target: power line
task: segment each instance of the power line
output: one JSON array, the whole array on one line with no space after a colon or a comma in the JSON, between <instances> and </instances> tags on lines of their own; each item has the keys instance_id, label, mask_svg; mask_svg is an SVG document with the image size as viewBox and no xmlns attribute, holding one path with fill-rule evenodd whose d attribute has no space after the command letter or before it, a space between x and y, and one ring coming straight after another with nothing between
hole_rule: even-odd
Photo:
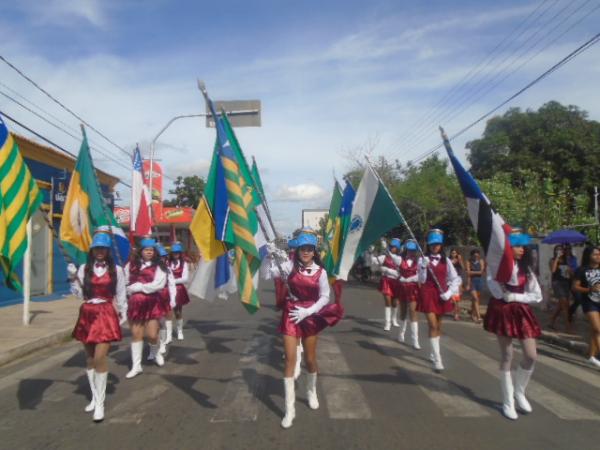
<instances>
[{"instance_id":1,"label":"power line","mask_svg":"<svg viewBox=\"0 0 600 450\"><path fill-rule=\"evenodd\" d=\"M129 157L132 155L124 149L124 148L117 144L80 116L53 96L47 91L22 71L9 61L2 55L0 55L0 59L11 68L35 87L43 93L54 102L72 115L85 125L114 146Z\"/></svg>"},{"instance_id":2,"label":"power line","mask_svg":"<svg viewBox=\"0 0 600 450\"><path fill-rule=\"evenodd\" d=\"M70 156L76 160L78 156L65 149L48 138L39 133L35 131L31 128L9 115L4 112L5 111L0 111L0 114L4 117L8 119L12 122L41 139L52 146L59 149L66 154ZM132 186L119 179L119 183L129 188Z\"/></svg>"},{"instance_id":3,"label":"power line","mask_svg":"<svg viewBox=\"0 0 600 450\"><path fill-rule=\"evenodd\" d=\"M486 87L482 83L483 79L476 83L475 90L464 94L459 100L458 104L454 105L452 110L439 114L434 120L438 122L452 121L458 117L465 111L472 106L474 102L481 99L498 86L505 80L541 53L552 44L569 31L576 25L593 13L598 7L593 8L586 14L573 24L557 37L552 40L512 71L508 72L509 69L529 52L539 45L544 40L549 37L574 15L586 6L592 0L586 0L567 16L558 23L548 32L530 46L516 56L505 66L511 55L504 58L501 63L504 67L493 75L487 82L494 84L486 89L481 95L477 95ZM425 129L419 139L410 144L411 148L419 145L428 137L428 133ZM549 20L548 24L552 23L555 19L569 7L568 3L567 5L559 11ZM528 37L526 44L542 30L541 28ZM473 103L466 103L472 99Z\"/></svg>"},{"instance_id":4,"label":"power line","mask_svg":"<svg viewBox=\"0 0 600 450\"><path fill-rule=\"evenodd\" d=\"M451 141L460 136L513 100L548 76L597 43L600 39L600 33L598 33L583 44L574 50L525 86L498 105L452 136L448 139ZM416 158L412 160L413 163L421 160L434 153L442 147L444 143L440 143L425 152Z\"/></svg>"},{"instance_id":5,"label":"power line","mask_svg":"<svg viewBox=\"0 0 600 450\"><path fill-rule=\"evenodd\" d=\"M471 70L431 109L409 127L407 131L400 139L403 142L405 137L408 142L413 141L419 135L426 124L438 115L440 111L444 109L447 104L452 103L451 99L462 87L466 86L467 82L473 79L493 62L496 58L496 53L505 48L512 42L516 42L523 34L534 26L546 13L552 7L550 6L540 13L533 21L529 27L524 27L529 21L549 0L543 0L531 13L505 36L477 65L473 66Z\"/></svg>"},{"instance_id":6,"label":"power line","mask_svg":"<svg viewBox=\"0 0 600 450\"><path fill-rule=\"evenodd\" d=\"M24 109L50 125L63 132L77 141L81 141L81 137L73 134L61 127L35 111L31 109L14 98L4 92L0 89L0 95L2 95ZM124 169L129 170L130 168L118 160L111 156L103 152L96 148L89 146L102 155L106 157L110 160Z\"/></svg>"}]
</instances>

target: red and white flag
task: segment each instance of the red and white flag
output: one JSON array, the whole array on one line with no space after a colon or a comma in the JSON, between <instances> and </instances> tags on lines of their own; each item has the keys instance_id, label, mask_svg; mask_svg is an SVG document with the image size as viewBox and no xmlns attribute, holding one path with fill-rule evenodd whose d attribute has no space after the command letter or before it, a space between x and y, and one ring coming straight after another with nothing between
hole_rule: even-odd
<instances>
[{"instance_id":1,"label":"red and white flag","mask_svg":"<svg viewBox=\"0 0 600 450\"><path fill-rule=\"evenodd\" d=\"M139 148L136 146L133 157L132 188L131 187L132 196L130 212L130 226L131 234L135 236L145 236L151 234L151 220L149 211L150 197L148 189L143 180L143 176L142 161Z\"/></svg>"}]
</instances>

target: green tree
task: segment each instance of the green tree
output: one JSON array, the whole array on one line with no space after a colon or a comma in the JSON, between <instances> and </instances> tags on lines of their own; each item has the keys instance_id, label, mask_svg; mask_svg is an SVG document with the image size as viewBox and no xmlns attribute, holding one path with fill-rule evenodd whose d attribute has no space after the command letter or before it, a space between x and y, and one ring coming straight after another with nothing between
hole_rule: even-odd
<instances>
[{"instance_id":1,"label":"green tree","mask_svg":"<svg viewBox=\"0 0 600 450\"><path fill-rule=\"evenodd\" d=\"M174 189L169 190L169 194L174 195L175 198L162 202L166 206L190 207L196 208L198 205L204 191L205 185L205 181L202 177L196 176L185 176L187 177L178 176L174 183L175 187Z\"/></svg>"},{"instance_id":2,"label":"green tree","mask_svg":"<svg viewBox=\"0 0 600 450\"><path fill-rule=\"evenodd\" d=\"M482 138L468 142L467 147L470 151L469 159L472 173L477 179L490 179L498 172L510 173L514 182L519 182L518 177L531 171L537 172L541 170L555 183L562 183L566 178L569 189L578 192L591 194L594 186L598 184L597 168L600 167L600 122L588 120L588 113L575 106L564 106L557 102L552 101L545 104L536 111L528 110L522 111L518 108L511 108L504 115L495 117L488 121Z\"/></svg>"}]
</instances>

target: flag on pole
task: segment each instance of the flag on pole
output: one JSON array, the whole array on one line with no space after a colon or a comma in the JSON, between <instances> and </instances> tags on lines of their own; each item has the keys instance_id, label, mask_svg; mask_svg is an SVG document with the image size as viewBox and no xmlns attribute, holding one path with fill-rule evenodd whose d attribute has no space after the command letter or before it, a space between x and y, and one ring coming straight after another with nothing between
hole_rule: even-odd
<instances>
[{"instance_id":1,"label":"flag on pole","mask_svg":"<svg viewBox=\"0 0 600 450\"><path fill-rule=\"evenodd\" d=\"M151 220L149 211L150 197L147 187L143 180L142 160L139 148L137 145L133 155L132 185L131 190L131 210L130 229L133 235L139 237L151 234Z\"/></svg>"},{"instance_id":2,"label":"flag on pole","mask_svg":"<svg viewBox=\"0 0 600 450\"><path fill-rule=\"evenodd\" d=\"M228 227L229 209L223 168L217 151L218 143L216 143L203 195L190 226L190 230L201 254L201 260L189 286L190 293L201 298L212 301L220 293L222 288L227 285L230 279L230 274L227 249L225 242L233 239L230 227Z\"/></svg>"},{"instance_id":3,"label":"flag on pole","mask_svg":"<svg viewBox=\"0 0 600 450\"><path fill-rule=\"evenodd\" d=\"M267 202L262 182L255 160L253 156L253 163L251 169L251 175L255 190L256 190L259 195L260 203L257 205L256 210L260 220L264 224L265 230L265 238L269 241L275 240L277 236L270 219L270 211Z\"/></svg>"},{"instance_id":4,"label":"flag on pole","mask_svg":"<svg viewBox=\"0 0 600 450\"><path fill-rule=\"evenodd\" d=\"M509 240L511 228L493 208L490 201L480 188L475 180L464 168L454 154L449 142L448 138L441 128L443 142L463 193L466 199L468 214L484 251L489 272L497 282L507 282L512 275L513 263L513 258Z\"/></svg>"},{"instance_id":5,"label":"flag on pole","mask_svg":"<svg viewBox=\"0 0 600 450\"><path fill-rule=\"evenodd\" d=\"M231 244L235 252L234 264L240 297L242 303L250 313L256 312L260 306L258 296L254 284L254 276L259 270L261 261L258 248L256 244L255 235L258 224L255 211L251 207L251 198L247 190L247 179L241 169L240 163L236 157L236 151L232 146L231 134L227 132L226 118L217 115L212 102L207 95L206 99L215 121L217 132L219 158L223 168L229 208L230 212L229 216L233 238Z\"/></svg>"},{"instance_id":6,"label":"flag on pole","mask_svg":"<svg viewBox=\"0 0 600 450\"><path fill-rule=\"evenodd\" d=\"M340 186L336 179L334 183L334 187L329 209L328 217L323 236L323 243L324 253L322 259L324 267L329 275L332 275L335 267L335 262L332 253L332 245L334 237L335 227L336 221L339 214L342 201L342 192Z\"/></svg>"},{"instance_id":7,"label":"flag on pole","mask_svg":"<svg viewBox=\"0 0 600 450\"><path fill-rule=\"evenodd\" d=\"M344 248L344 244L350 225L350 218L356 194L356 192L350 182L346 180L346 184L342 196L341 206L334 225L334 233L331 245L332 263L332 272L327 272L331 275L335 275L339 274L339 269L341 260L342 250Z\"/></svg>"},{"instance_id":8,"label":"flag on pole","mask_svg":"<svg viewBox=\"0 0 600 450\"><path fill-rule=\"evenodd\" d=\"M93 232L97 230L112 233L114 246L111 250L116 262L123 265L128 261L130 244L122 229L118 225L114 216L106 204L95 171L86 135L84 130L83 138L78 157L67 192L60 229L60 238L67 253L77 264L83 264L87 259L87 253L91 244Z\"/></svg>"},{"instance_id":9,"label":"flag on pole","mask_svg":"<svg viewBox=\"0 0 600 450\"><path fill-rule=\"evenodd\" d=\"M348 274L357 258L373 243L377 241L382 235L391 229L403 223L403 220L392 198L383 183L370 165L368 165L358 188L351 212L351 219L341 254L338 277L343 280L347 280Z\"/></svg>"},{"instance_id":10,"label":"flag on pole","mask_svg":"<svg viewBox=\"0 0 600 450\"><path fill-rule=\"evenodd\" d=\"M17 145L0 116L0 266L4 275L5 283L8 288L15 290L22 291L22 285L15 271L17 265L21 262L28 245L26 232L27 224L33 214L38 208L42 201L42 195L34 179L20 153Z\"/></svg>"}]
</instances>

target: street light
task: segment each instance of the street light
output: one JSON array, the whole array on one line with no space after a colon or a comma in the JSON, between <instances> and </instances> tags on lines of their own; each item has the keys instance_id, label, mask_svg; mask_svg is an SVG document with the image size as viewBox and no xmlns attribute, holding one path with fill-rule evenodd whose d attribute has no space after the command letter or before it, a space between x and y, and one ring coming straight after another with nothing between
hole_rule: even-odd
<instances>
[{"instance_id":1,"label":"street light","mask_svg":"<svg viewBox=\"0 0 600 450\"><path fill-rule=\"evenodd\" d=\"M170 119L151 141L150 150L150 163L149 182L150 196L149 213L150 217L153 217L152 206L153 184L153 165L156 141L171 125L171 124L180 119L201 117L205 118L211 115L210 113L203 113L199 114L178 115ZM251 115L260 114L260 109L250 109L248 110L242 110L228 111L226 115L230 116Z\"/></svg>"}]
</instances>

